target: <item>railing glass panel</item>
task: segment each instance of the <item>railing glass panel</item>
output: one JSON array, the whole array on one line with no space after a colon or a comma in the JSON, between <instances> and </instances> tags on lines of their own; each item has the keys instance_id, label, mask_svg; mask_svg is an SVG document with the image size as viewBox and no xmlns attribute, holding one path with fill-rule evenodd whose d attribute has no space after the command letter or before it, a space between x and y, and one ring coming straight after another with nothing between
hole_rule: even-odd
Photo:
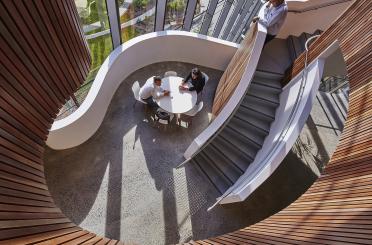
<instances>
[{"instance_id":1,"label":"railing glass panel","mask_svg":"<svg viewBox=\"0 0 372 245\"><path fill-rule=\"evenodd\" d=\"M219 17L223 9L224 5L226 1L227 0L222 0L218 2L216 9L213 15L212 20L209 27L207 35L212 35L212 34L217 23Z\"/></svg>"},{"instance_id":2,"label":"railing glass panel","mask_svg":"<svg viewBox=\"0 0 372 245\"><path fill-rule=\"evenodd\" d=\"M210 2L210 0L199 0L201 1L197 1L197 3L194 14L191 30L190 31L192 32L199 33L206 11Z\"/></svg>"},{"instance_id":3,"label":"railing glass panel","mask_svg":"<svg viewBox=\"0 0 372 245\"><path fill-rule=\"evenodd\" d=\"M164 30L173 30L181 28L183 24L183 22L185 15L187 3L187 0L167 0L165 18L164 26Z\"/></svg>"},{"instance_id":4,"label":"railing glass panel","mask_svg":"<svg viewBox=\"0 0 372 245\"><path fill-rule=\"evenodd\" d=\"M93 81L99 69L106 58L111 52L113 48L112 43L112 39L110 33L110 28L105 0L83 1L75 0L75 2L78 12L83 30L90 49L92 60L90 71L85 81L81 87L75 94L76 100L80 102L84 100L85 96L91 85L91 81ZM69 100L61 109L57 117L58 120L70 114L77 109L78 105L73 100Z\"/></svg>"},{"instance_id":5,"label":"railing glass panel","mask_svg":"<svg viewBox=\"0 0 372 245\"><path fill-rule=\"evenodd\" d=\"M145 34L154 31L155 16L156 4L156 0L118 0L118 11L120 20L121 36L123 43L137 36Z\"/></svg>"}]
</instances>

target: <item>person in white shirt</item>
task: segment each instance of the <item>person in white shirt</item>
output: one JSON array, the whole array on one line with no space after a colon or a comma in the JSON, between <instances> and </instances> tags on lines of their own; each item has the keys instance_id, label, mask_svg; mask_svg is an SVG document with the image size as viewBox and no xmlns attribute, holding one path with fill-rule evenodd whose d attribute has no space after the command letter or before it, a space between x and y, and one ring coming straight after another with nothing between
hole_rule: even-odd
<instances>
[{"instance_id":1,"label":"person in white shirt","mask_svg":"<svg viewBox=\"0 0 372 245\"><path fill-rule=\"evenodd\" d=\"M283 0L269 0L263 13L261 13L257 16L253 18L253 22L257 21L263 25L267 28L267 34L264 45L265 45L270 41L275 38L283 24L287 15L288 10L287 3Z\"/></svg>"},{"instance_id":2,"label":"person in white shirt","mask_svg":"<svg viewBox=\"0 0 372 245\"><path fill-rule=\"evenodd\" d=\"M156 110L159 106L154 100L160 97L165 96L169 96L170 92L161 88L161 85L162 81L160 77L155 76L152 81L150 78L140 89L139 94L140 98L144 101L151 107Z\"/></svg>"}]
</instances>

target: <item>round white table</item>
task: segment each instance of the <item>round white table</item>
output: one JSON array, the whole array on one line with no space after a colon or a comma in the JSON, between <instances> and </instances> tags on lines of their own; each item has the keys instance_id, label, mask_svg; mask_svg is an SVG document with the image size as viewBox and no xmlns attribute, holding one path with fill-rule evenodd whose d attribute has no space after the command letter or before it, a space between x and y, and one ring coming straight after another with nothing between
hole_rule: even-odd
<instances>
[{"instance_id":1,"label":"round white table","mask_svg":"<svg viewBox=\"0 0 372 245\"><path fill-rule=\"evenodd\" d=\"M168 77L162 78L162 83L161 87L165 90L170 91L170 95L161 97L155 100L162 109L168 112L177 114L186 112L192 109L195 105L197 101L197 95L196 91L181 91L179 88L182 82L182 77L170 76ZM152 77L148 79L154 79Z\"/></svg>"}]
</instances>

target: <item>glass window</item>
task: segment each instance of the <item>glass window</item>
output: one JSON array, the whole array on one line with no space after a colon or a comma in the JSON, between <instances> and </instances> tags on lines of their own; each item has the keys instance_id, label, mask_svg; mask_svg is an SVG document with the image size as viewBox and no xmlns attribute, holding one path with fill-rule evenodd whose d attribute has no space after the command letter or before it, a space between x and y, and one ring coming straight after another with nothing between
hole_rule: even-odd
<instances>
[{"instance_id":1,"label":"glass window","mask_svg":"<svg viewBox=\"0 0 372 245\"><path fill-rule=\"evenodd\" d=\"M210 0L198 0L197 3L193 19L191 28L191 32L199 33L201 28L203 19L209 4Z\"/></svg>"},{"instance_id":2,"label":"glass window","mask_svg":"<svg viewBox=\"0 0 372 245\"><path fill-rule=\"evenodd\" d=\"M231 29L229 30L225 30L227 25L230 21L231 16L234 12L237 4L237 1L235 0L232 4L229 11L225 21L224 22L224 23L221 29L219 36L219 38L223 38L221 37L223 36L225 31L227 31L226 35L227 34L232 31L231 30ZM238 19L239 15L238 14L234 21L235 24L235 22L237 17ZM234 26L233 24L232 28ZM226 7L225 5L224 7Z\"/></svg>"},{"instance_id":3,"label":"glass window","mask_svg":"<svg viewBox=\"0 0 372 245\"><path fill-rule=\"evenodd\" d=\"M179 29L182 27L185 14L186 10L187 0L167 0L166 10L165 17L164 30L172 30Z\"/></svg>"},{"instance_id":4,"label":"glass window","mask_svg":"<svg viewBox=\"0 0 372 245\"><path fill-rule=\"evenodd\" d=\"M75 2L82 27L91 53L92 61L89 74L84 82L71 98L61 109L56 119L61 119L69 115L76 110L86 97L93 82L102 64L113 49L107 10L105 0L75 0Z\"/></svg>"},{"instance_id":5,"label":"glass window","mask_svg":"<svg viewBox=\"0 0 372 245\"><path fill-rule=\"evenodd\" d=\"M90 72L85 82L89 82L94 79L99 69L106 58L110 54L112 50L112 42L110 32L110 28L106 6L106 0L75 0L75 1L82 26L88 43L92 58L92 63Z\"/></svg>"},{"instance_id":6,"label":"glass window","mask_svg":"<svg viewBox=\"0 0 372 245\"><path fill-rule=\"evenodd\" d=\"M135 0L131 1L127 0L118 0L119 11L121 30L122 41L123 43L137 36L154 31L155 16L156 8L156 0Z\"/></svg>"},{"instance_id":7,"label":"glass window","mask_svg":"<svg viewBox=\"0 0 372 245\"><path fill-rule=\"evenodd\" d=\"M216 24L217 24L218 19L222 11L226 0L220 0L217 5L210 24L207 35L212 35Z\"/></svg>"}]
</instances>

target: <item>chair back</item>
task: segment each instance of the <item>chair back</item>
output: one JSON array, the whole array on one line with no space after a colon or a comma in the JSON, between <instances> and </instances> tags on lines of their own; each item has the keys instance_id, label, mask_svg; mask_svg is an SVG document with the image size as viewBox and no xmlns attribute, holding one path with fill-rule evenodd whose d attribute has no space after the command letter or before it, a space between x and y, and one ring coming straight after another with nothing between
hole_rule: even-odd
<instances>
[{"instance_id":1,"label":"chair back","mask_svg":"<svg viewBox=\"0 0 372 245\"><path fill-rule=\"evenodd\" d=\"M136 100L141 101L140 98L139 94L140 90L140 86L138 81L135 81L132 86L132 91L134 96Z\"/></svg>"},{"instance_id":2,"label":"chair back","mask_svg":"<svg viewBox=\"0 0 372 245\"><path fill-rule=\"evenodd\" d=\"M194 116L203 109L203 101L200 102L200 103L196 105L189 111L183 114L190 116Z\"/></svg>"},{"instance_id":3,"label":"chair back","mask_svg":"<svg viewBox=\"0 0 372 245\"><path fill-rule=\"evenodd\" d=\"M177 76L177 72L173 71L167 71L166 73L165 71L164 77L175 76Z\"/></svg>"},{"instance_id":4,"label":"chair back","mask_svg":"<svg viewBox=\"0 0 372 245\"><path fill-rule=\"evenodd\" d=\"M202 73L203 77L204 75L205 81L205 83L206 85L209 79L208 75L203 72Z\"/></svg>"}]
</instances>

